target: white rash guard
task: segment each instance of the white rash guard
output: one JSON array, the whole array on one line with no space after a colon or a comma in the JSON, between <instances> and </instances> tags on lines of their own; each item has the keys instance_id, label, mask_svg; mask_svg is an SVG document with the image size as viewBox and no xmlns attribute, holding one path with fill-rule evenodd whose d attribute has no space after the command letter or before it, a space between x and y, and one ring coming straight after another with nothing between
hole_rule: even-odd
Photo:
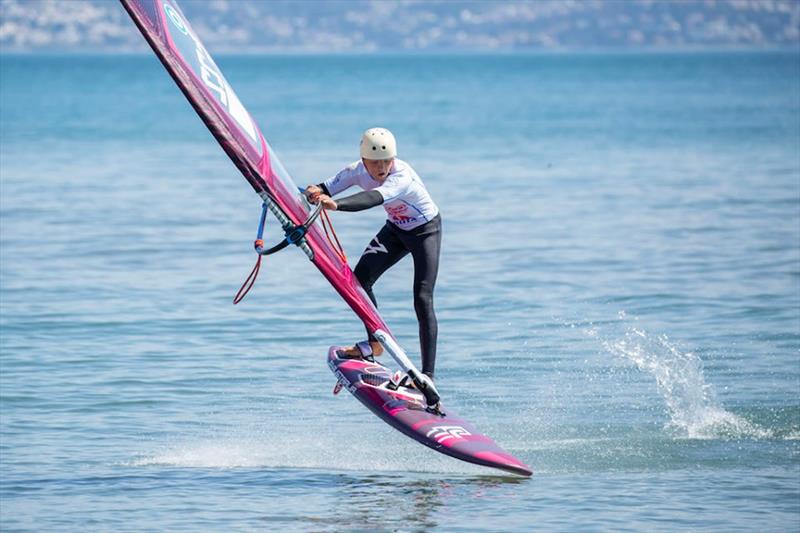
<instances>
[{"instance_id":1,"label":"white rash guard","mask_svg":"<svg viewBox=\"0 0 800 533\"><path fill-rule=\"evenodd\" d=\"M439 209L430 196L421 179L409 164L399 159L395 159L390 173L382 184L370 176L362 161L354 162L323 183L331 197L356 184L365 191L374 190L379 192L383 198L383 206L387 214L387 219L400 229L409 230L422 225L431 220L439 213Z\"/></svg>"}]
</instances>

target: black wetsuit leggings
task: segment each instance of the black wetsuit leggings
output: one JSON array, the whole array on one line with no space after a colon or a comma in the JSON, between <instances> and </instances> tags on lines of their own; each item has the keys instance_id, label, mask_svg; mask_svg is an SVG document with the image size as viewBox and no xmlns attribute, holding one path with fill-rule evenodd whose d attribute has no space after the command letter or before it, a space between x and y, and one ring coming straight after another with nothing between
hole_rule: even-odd
<instances>
[{"instance_id":1,"label":"black wetsuit leggings","mask_svg":"<svg viewBox=\"0 0 800 533\"><path fill-rule=\"evenodd\" d=\"M374 284L382 274L410 252L414 262L414 306L419 324L419 333L422 363L422 372L433 378L435 366L438 326L433 304L433 293L438 271L441 242L441 218L438 214L433 219L419 227L407 231L400 229L390 222L386 223L366 248L355 268L354 273L374 304L378 305L372 290Z\"/></svg>"}]
</instances>

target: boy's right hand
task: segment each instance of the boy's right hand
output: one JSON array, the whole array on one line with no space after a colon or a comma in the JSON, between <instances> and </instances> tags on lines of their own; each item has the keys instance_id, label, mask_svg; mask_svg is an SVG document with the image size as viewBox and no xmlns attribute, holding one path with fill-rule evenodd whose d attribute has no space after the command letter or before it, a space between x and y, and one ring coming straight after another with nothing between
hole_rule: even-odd
<instances>
[{"instance_id":1,"label":"boy's right hand","mask_svg":"<svg viewBox=\"0 0 800 533\"><path fill-rule=\"evenodd\" d=\"M305 188L304 194L312 204L317 204L319 200L319 196L324 193L321 188L315 185L310 185Z\"/></svg>"}]
</instances>

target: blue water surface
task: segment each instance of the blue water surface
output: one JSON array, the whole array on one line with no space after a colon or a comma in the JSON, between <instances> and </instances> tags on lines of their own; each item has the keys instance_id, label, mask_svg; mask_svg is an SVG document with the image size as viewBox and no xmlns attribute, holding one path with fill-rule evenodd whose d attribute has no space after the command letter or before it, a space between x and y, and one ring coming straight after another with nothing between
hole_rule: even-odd
<instances>
[{"instance_id":1,"label":"blue water surface","mask_svg":"<svg viewBox=\"0 0 800 533\"><path fill-rule=\"evenodd\" d=\"M357 319L303 255L293 248L266 259L256 287L240 306L230 301L256 259L251 249L261 204L153 56L0 56L0 524L3 530L259 530L319 531L742 530L800 530L800 55L794 52L670 53L221 56L216 60L298 184L317 183L356 158L360 131L379 124L395 131L401 156L420 173L444 215L444 242L436 298L440 329L437 381L447 404L535 469L534 477L522 480L436 454L387 427L348 395L331 396L334 379L324 363L328 345L357 341L364 333ZM383 315L414 359L418 358L417 328L411 297L411 259L390 270L375 287ZM382 210L331 215L352 265L383 221ZM268 241L281 238L277 225L269 221Z\"/></svg>"}]
</instances>

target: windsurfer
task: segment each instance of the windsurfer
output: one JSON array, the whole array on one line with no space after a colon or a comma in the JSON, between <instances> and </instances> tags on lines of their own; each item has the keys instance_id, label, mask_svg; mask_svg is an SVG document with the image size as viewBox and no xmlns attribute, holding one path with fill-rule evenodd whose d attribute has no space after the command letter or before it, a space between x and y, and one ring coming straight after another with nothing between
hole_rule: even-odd
<instances>
[{"instance_id":1,"label":"windsurfer","mask_svg":"<svg viewBox=\"0 0 800 533\"><path fill-rule=\"evenodd\" d=\"M361 159L346 167L334 176L317 185L309 185L304 192L313 204L321 203L326 210L360 211L382 204L387 214L387 221L363 252L354 270L355 275L372 301L377 306L372 286L384 272L410 253L414 263L414 306L418 321L423 373L432 378L434 374L438 331L438 326L433 304L433 293L438 271L442 231L439 210L419 177L409 164L397 158L396 140L389 130L382 128L371 128L364 132L360 146ZM345 357L365 357L382 354L383 347L368 330L369 339L344 350ZM363 191L347 197L335 200L331 197L357 184Z\"/></svg>"}]
</instances>

